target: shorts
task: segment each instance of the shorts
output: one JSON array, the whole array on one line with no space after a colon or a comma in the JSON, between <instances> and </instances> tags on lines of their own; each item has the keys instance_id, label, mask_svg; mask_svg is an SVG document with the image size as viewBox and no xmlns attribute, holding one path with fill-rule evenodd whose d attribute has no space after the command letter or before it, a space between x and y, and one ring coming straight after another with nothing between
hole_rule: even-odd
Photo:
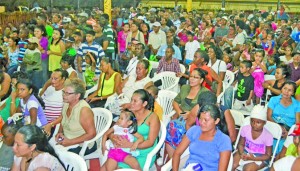
<instances>
[{"instance_id":1,"label":"shorts","mask_svg":"<svg viewBox=\"0 0 300 171\"><path fill-rule=\"evenodd\" d=\"M118 148L115 148L117 149L110 149L108 153L108 158L110 158L118 162L124 162L124 159L130 154L126 152L125 153L122 149Z\"/></svg>"}]
</instances>

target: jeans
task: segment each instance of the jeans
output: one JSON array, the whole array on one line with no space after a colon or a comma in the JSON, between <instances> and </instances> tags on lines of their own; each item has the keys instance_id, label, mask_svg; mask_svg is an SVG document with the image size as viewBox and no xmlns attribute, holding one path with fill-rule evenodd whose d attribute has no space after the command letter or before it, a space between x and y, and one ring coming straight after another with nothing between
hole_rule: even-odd
<instances>
[{"instance_id":1,"label":"jeans","mask_svg":"<svg viewBox=\"0 0 300 171\"><path fill-rule=\"evenodd\" d=\"M11 77L12 75L16 70L17 72L18 65L11 65L13 66L9 66L7 69L7 75L8 73Z\"/></svg>"},{"instance_id":2,"label":"jeans","mask_svg":"<svg viewBox=\"0 0 300 171\"><path fill-rule=\"evenodd\" d=\"M42 60L42 84L44 85L47 80L49 79L48 72L48 60L50 59L46 58L48 59Z\"/></svg>"},{"instance_id":3,"label":"jeans","mask_svg":"<svg viewBox=\"0 0 300 171\"><path fill-rule=\"evenodd\" d=\"M229 86L225 91L224 96L224 108L225 110L230 109L232 109L232 102L234 90L234 87L233 86Z\"/></svg>"}]
</instances>

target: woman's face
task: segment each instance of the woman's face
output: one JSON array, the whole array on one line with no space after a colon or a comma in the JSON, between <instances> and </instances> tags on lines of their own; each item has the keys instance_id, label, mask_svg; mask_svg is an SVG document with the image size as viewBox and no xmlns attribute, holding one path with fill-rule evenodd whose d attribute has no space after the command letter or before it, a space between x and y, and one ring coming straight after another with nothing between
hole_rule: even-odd
<instances>
[{"instance_id":1,"label":"woman's face","mask_svg":"<svg viewBox=\"0 0 300 171\"><path fill-rule=\"evenodd\" d=\"M292 53L292 49L290 47L286 47L285 51L285 55L291 55Z\"/></svg>"},{"instance_id":2,"label":"woman's face","mask_svg":"<svg viewBox=\"0 0 300 171\"><path fill-rule=\"evenodd\" d=\"M30 146L24 142L24 136L22 134L18 133L15 136L15 141L13 146L13 150L16 156L19 157L29 157L34 149L35 147L35 145Z\"/></svg>"},{"instance_id":3,"label":"woman's face","mask_svg":"<svg viewBox=\"0 0 300 171\"><path fill-rule=\"evenodd\" d=\"M132 32L136 32L138 29L137 25L133 24L131 24L131 28L130 28Z\"/></svg>"},{"instance_id":4,"label":"woman's face","mask_svg":"<svg viewBox=\"0 0 300 171\"><path fill-rule=\"evenodd\" d=\"M216 57L216 53L215 55L214 49L210 48L209 47L208 54L210 59L215 59Z\"/></svg>"},{"instance_id":5,"label":"woman's face","mask_svg":"<svg viewBox=\"0 0 300 171\"><path fill-rule=\"evenodd\" d=\"M275 74L275 78L276 80L280 80L284 78L284 75L282 73L282 68L277 68Z\"/></svg>"},{"instance_id":6,"label":"woman's face","mask_svg":"<svg viewBox=\"0 0 300 171\"><path fill-rule=\"evenodd\" d=\"M143 32L148 32L148 28L146 24L142 24L141 28Z\"/></svg>"},{"instance_id":7,"label":"woman's face","mask_svg":"<svg viewBox=\"0 0 300 171\"><path fill-rule=\"evenodd\" d=\"M16 44L13 39L9 38L8 41L9 48L10 47L16 46Z\"/></svg>"},{"instance_id":8,"label":"woman's face","mask_svg":"<svg viewBox=\"0 0 300 171\"><path fill-rule=\"evenodd\" d=\"M43 33L39 28L35 28L34 31L34 36L38 38L41 38Z\"/></svg>"},{"instance_id":9,"label":"woman's face","mask_svg":"<svg viewBox=\"0 0 300 171\"><path fill-rule=\"evenodd\" d=\"M147 104L146 100L145 102L142 101L140 95L136 93L134 94L133 95L131 99L130 106L130 110L133 112L138 111L145 108Z\"/></svg>"},{"instance_id":10,"label":"woman's face","mask_svg":"<svg viewBox=\"0 0 300 171\"><path fill-rule=\"evenodd\" d=\"M293 86L289 84L285 84L282 88L281 90L282 96L283 97L287 98L291 98L291 97L294 93L294 87Z\"/></svg>"},{"instance_id":11,"label":"woman's face","mask_svg":"<svg viewBox=\"0 0 300 171\"><path fill-rule=\"evenodd\" d=\"M218 121L216 121L211 117L210 112L202 112L200 115L199 121L201 128L201 129L203 132L210 131L214 129L216 129L216 123L217 125Z\"/></svg>"},{"instance_id":12,"label":"woman's face","mask_svg":"<svg viewBox=\"0 0 300 171\"><path fill-rule=\"evenodd\" d=\"M14 142L14 135L7 130L9 129L3 129L2 127L1 132L3 136L2 139L4 144L6 144L8 146L13 146Z\"/></svg>"},{"instance_id":13,"label":"woman's face","mask_svg":"<svg viewBox=\"0 0 300 171\"><path fill-rule=\"evenodd\" d=\"M64 84L64 80L61 74L61 72L53 72L51 75L51 85L55 88L63 87L61 86Z\"/></svg>"},{"instance_id":14,"label":"woman's face","mask_svg":"<svg viewBox=\"0 0 300 171\"><path fill-rule=\"evenodd\" d=\"M199 71L194 70L194 72L193 70L189 78L190 85L191 87L198 86L202 84L203 80L200 76L198 72Z\"/></svg>"},{"instance_id":15,"label":"woman's face","mask_svg":"<svg viewBox=\"0 0 300 171\"><path fill-rule=\"evenodd\" d=\"M108 72L109 66L109 64L105 63L107 62L101 61L100 70L105 73Z\"/></svg>"},{"instance_id":16,"label":"woman's face","mask_svg":"<svg viewBox=\"0 0 300 171\"><path fill-rule=\"evenodd\" d=\"M78 94L76 93L73 87L71 87L67 86L66 88L65 86L62 95L63 93L63 102L68 103L72 102L76 100Z\"/></svg>"},{"instance_id":17,"label":"woman's face","mask_svg":"<svg viewBox=\"0 0 300 171\"><path fill-rule=\"evenodd\" d=\"M136 67L136 72L137 78L141 79L145 77L146 77L147 73L147 69L145 69L144 65L142 63L138 63Z\"/></svg>"},{"instance_id":18,"label":"woman's face","mask_svg":"<svg viewBox=\"0 0 300 171\"><path fill-rule=\"evenodd\" d=\"M17 83L17 87L18 97L22 99L23 99L30 96L32 92L32 89L29 89L25 84L19 83L18 85Z\"/></svg>"},{"instance_id":19,"label":"woman's face","mask_svg":"<svg viewBox=\"0 0 300 171\"><path fill-rule=\"evenodd\" d=\"M53 39L57 40L58 39L61 37L60 32L58 30L54 30L53 35L52 34Z\"/></svg>"},{"instance_id":20,"label":"woman's face","mask_svg":"<svg viewBox=\"0 0 300 171\"><path fill-rule=\"evenodd\" d=\"M70 66L68 62L66 61L62 61L60 62L62 69L67 70Z\"/></svg>"},{"instance_id":21,"label":"woman's face","mask_svg":"<svg viewBox=\"0 0 300 171\"><path fill-rule=\"evenodd\" d=\"M229 27L229 31L232 35L233 34L235 30L234 29L233 27Z\"/></svg>"}]
</instances>

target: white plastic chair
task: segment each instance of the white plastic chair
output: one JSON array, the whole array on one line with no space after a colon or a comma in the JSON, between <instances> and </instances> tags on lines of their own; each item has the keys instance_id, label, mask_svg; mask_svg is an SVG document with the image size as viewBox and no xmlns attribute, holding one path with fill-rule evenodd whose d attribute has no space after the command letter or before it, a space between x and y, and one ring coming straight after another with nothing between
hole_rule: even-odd
<instances>
[{"instance_id":1,"label":"white plastic chair","mask_svg":"<svg viewBox=\"0 0 300 171\"><path fill-rule=\"evenodd\" d=\"M152 81L155 82L159 80L163 81L162 82L162 84L160 88L162 90L170 90L176 92L178 91L178 86L179 80L180 78L175 76L177 75L173 72L167 71L164 72L162 72L156 75L152 78Z\"/></svg>"},{"instance_id":2,"label":"white plastic chair","mask_svg":"<svg viewBox=\"0 0 300 171\"><path fill-rule=\"evenodd\" d=\"M265 103L265 107L268 102L268 100L269 96L273 93L268 89L267 89L264 101L261 97L260 99L260 103L264 102ZM266 81L271 80L275 80L275 76L273 75L264 75L264 80Z\"/></svg>"},{"instance_id":3,"label":"white plastic chair","mask_svg":"<svg viewBox=\"0 0 300 171\"><path fill-rule=\"evenodd\" d=\"M62 150L63 151L57 150L56 152L58 156L64 165L67 171L87 171L87 167L85 162L83 158L76 154L75 153Z\"/></svg>"},{"instance_id":4,"label":"white plastic chair","mask_svg":"<svg viewBox=\"0 0 300 171\"><path fill-rule=\"evenodd\" d=\"M90 93L92 93L97 90L98 86L98 81L96 85L95 85L91 88L87 90L86 91L85 96L84 94L84 98L87 98Z\"/></svg>"},{"instance_id":5,"label":"white plastic chair","mask_svg":"<svg viewBox=\"0 0 300 171\"><path fill-rule=\"evenodd\" d=\"M223 82L223 93L230 85L231 87L231 85L234 81L235 76L233 72L229 70L226 70L225 76Z\"/></svg>"},{"instance_id":6,"label":"white plastic chair","mask_svg":"<svg viewBox=\"0 0 300 171\"><path fill-rule=\"evenodd\" d=\"M235 123L235 125L241 127L242 126L244 121L244 117L243 113L237 110L235 110L231 109L230 111Z\"/></svg>"},{"instance_id":7,"label":"white plastic chair","mask_svg":"<svg viewBox=\"0 0 300 171\"><path fill-rule=\"evenodd\" d=\"M180 67L181 73L185 73L186 71L186 67L182 64L180 64Z\"/></svg>"},{"instance_id":8,"label":"white plastic chair","mask_svg":"<svg viewBox=\"0 0 300 171\"><path fill-rule=\"evenodd\" d=\"M265 125L265 128L272 134L273 138L277 139L277 144L276 142L275 147L269 163L269 165L262 169L259 169L262 171L266 169L271 167L274 161L276 152L278 148L279 143L282 135L282 130L279 124L273 122L267 121ZM243 126L248 125L250 125L250 117L248 117L244 119L244 121ZM235 149L237 149L238 144L240 137L241 129L240 129L236 142L234 146ZM240 170L243 168L240 166L236 169Z\"/></svg>"},{"instance_id":9,"label":"white plastic chair","mask_svg":"<svg viewBox=\"0 0 300 171\"><path fill-rule=\"evenodd\" d=\"M152 68L153 69L157 69L159 64L159 62L151 61L149 61Z\"/></svg>"},{"instance_id":10,"label":"white plastic chair","mask_svg":"<svg viewBox=\"0 0 300 171\"><path fill-rule=\"evenodd\" d=\"M160 90L158 94L158 102L163 109L163 120L164 124L167 124L170 119L171 116L175 114L175 112L173 112L173 101L177 95L178 94L172 91L166 90Z\"/></svg>"},{"instance_id":11,"label":"white plastic chair","mask_svg":"<svg viewBox=\"0 0 300 171\"><path fill-rule=\"evenodd\" d=\"M266 81L271 80L275 80L275 78L276 80L275 75L264 75L264 80Z\"/></svg>"}]
</instances>

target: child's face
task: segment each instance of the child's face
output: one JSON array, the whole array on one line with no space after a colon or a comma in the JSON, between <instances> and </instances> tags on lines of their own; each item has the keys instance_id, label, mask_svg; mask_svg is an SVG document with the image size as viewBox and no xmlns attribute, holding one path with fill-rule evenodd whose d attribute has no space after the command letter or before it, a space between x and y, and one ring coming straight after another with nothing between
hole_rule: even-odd
<instances>
[{"instance_id":1,"label":"child's face","mask_svg":"<svg viewBox=\"0 0 300 171\"><path fill-rule=\"evenodd\" d=\"M66 42L65 44L66 48L68 48L72 47L72 42Z\"/></svg>"},{"instance_id":2,"label":"child's face","mask_svg":"<svg viewBox=\"0 0 300 171\"><path fill-rule=\"evenodd\" d=\"M121 113L121 114L117 122L117 125L124 128L128 128L132 122L132 121L129 120L126 114L127 113Z\"/></svg>"},{"instance_id":3,"label":"child's face","mask_svg":"<svg viewBox=\"0 0 300 171\"><path fill-rule=\"evenodd\" d=\"M245 64L241 63L240 65L240 69L239 67L241 73L243 74L248 72L249 71L249 67L248 69Z\"/></svg>"},{"instance_id":4,"label":"child's face","mask_svg":"<svg viewBox=\"0 0 300 171\"><path fill-rule=\"evenodd\" d=\"M66 70L70 67L69 66L68 62L64 61L62 61L60 62L62 69Z\"/></svg>"},{"instance_id":5,"label":"child's face","mask_svg":"<svg viewBox=\"0 0 300 171\"><path fill-rule=\"evenodd\" d=\"M272 35L270 34L267 35L267 40L270 40L268 41L272 40Z\"/></svg>"},{"instance_id":6,"label":"child's face","mask_svg":"<svg viewBox=\"0 0 300 171\"><path fill-rule=\"evenodd\" d=\"M85 56L85 59L86 63L90 65L91 64L91 60L89 56Z\"/></svg>"},{"instance_id":7,"label":"child's face","mask_svg":"<svg viewBox=\"0 0 300 171\"><path fill-rule=\"evenodd\" d=\"M230 63L230 59L228 55L227 54L223 56L223 59L226 64Z\"/></svg>"},{"instance_id":8,"label":"child's face","mask_svg":"<svg viewBox=\"0 0 300 171\"><path fill-rule=\"evenodd\" d=\"M14 142L14 135L11 133L6 129L3 129L2 127L1 132L3 135L2 139L4 144L6 144L8 146L13 146Z\"/></svg>"},{"instance_id":9,"label":"child's face","mask_svg":"<svg viewBox=\"0 0 300 171\"><path fill-rule=\"evenodd\" d=\"M193 36L191 35L187 35L187 37L190 42L193 41Z\"/></svg>"},{"instance_id":10,"label":"child's face","mask_svg":"<svg viewBox=\"0 0 300 171\"><path fill-rule=\"evenodd\" d=\"M255 62L262 62L263 58L263 54L260 52L256 52L254 56L255 60Z\"/></svg>"},{"instance_id":11,"label":"child's face","mask_svg":"<svg viewBox=\"0 0 300 171\"><path fill-rule=\"evenodd\" d=\"M153 97L154 97L155 100L156 98L156 96L154 92L150 90L147 90L149 94Z\"/></svg>"},{"instance_id":12,"label":"child's face","mask_svg":"<svg viewBox=\"0 0 300 171\"><path fill-rule=\"evenodd\" d=\"M123 26L123 30L126 32L130 30L128 29L130 29L128 24L127 24ZM147 26L146 25L146 27L147 27Z\"/></svg>"},{"instance_id":13,"label":"child's face","mask_svg":"<svg viewBox=\"0 0 300 171\"><path fill-rule=\"evenodd\" d=\"M274 65L274 63L275 63L273 58L269 58L268 61L268 62L270 65Z\"/></svg>"},{"instance_id":14,"label":"child's face","mask_svg":"<svg viewBox=\"0 0 300 171\"><path fill-rule=\"evenodd\" d=\"M35 43L28 43L28 49L32 50L36 49L36 47Z\"/></svg>"},{"instance_id":15,"label":"child's face","mask_svg":"<svg viewBox=\"0 0 300 171\"><path fill-rule=\"evenodd\" d=\"M32 89L29 89L25 84L19 83L18 85L17 83L17 87L18 97L22 99L23 99L31 95L32 91Z\"/></svg>"},{"instance_id":16,"label":"child's face","mask_svg":"<svg viewBox=\"0 0 300 171\"><path fill-rule=\"evenodd\" d=\"M253 118L251 118L251 128L255 131L261 131L263 128L265 124L265 121L259 119Z\"/></svg>"},{"instance_id":17,"label":"child's face","mask_svg":"<svg viewBox=\"0 0 300 171\"><path fill-rule=\"evenodd\" d=\"M294 136L293 138L293 142L297 147L299 145L300 137L300 136Z\"/></svg>"}]
</instances>

